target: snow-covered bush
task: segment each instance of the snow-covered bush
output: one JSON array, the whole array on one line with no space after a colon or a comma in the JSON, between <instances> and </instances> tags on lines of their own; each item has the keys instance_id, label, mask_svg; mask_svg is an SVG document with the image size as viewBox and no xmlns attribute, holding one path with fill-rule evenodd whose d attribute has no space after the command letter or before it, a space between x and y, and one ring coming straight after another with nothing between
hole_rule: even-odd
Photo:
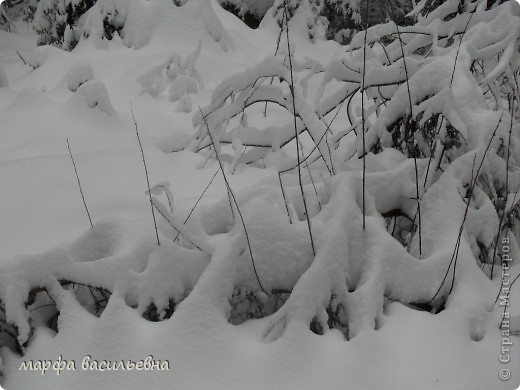
<instances>
[{"instance_id":1,"label":"snow-covered bush","mask_svg":"<svg viewBox=\"0 0 520 390\"><path fill-rule=\"evenodd\" d=\"M87 81L94 79L94 75L91 67L89 63L85 62L80 62L68 71L66 75L66 81L68 89L72 92L75 92L81 85Z\"/></svg>"},{"instance_id":2,"label":"snow-covered bush","mask_svg":"<svg viewBox=\"0 0 520 390\"><path fill-rule=\"evenodd\" d=\"M110 40L116 32L121 36L125 36L122 31L127 19L129 12L139 6L139 2L134 0L128 1L106 0L100 0L96 4L89 13L83 30L83 36L87 37L92 36L99 38L106 38ZM139 31L140 35L144 33L144 31Z\"/></svg>"},{"instance_id":3,"label":"snow-covered bush","mask_svg":"<svg viewBox=\"0 0 520 390\"><path fill-rule=\"evenodd\" d=\"M274 19L280 27L286 25L286 19L292 24L291 29L306 31L309 39L312 41L324 38L327 30L328 23L327 19L320 14L322 6L322 1L318 0L275 0L274 4L268 12L267 17L263 23L267 23L269 19Z\"/></svg>"},{"instance_id":4,"label":"snow-covered bush","mask_svg":"<svg viewBox=\"0 0 520 390\"><path fill-rule=\"evenodd\" d=\"M308 60L303 63L293 62L293 72L306 72L300 83L292 89L290 84L291 78L288 58L282 55L265 58L262 62L240 74L234 75L226 79L213 92L211 104L195 115L192 122L197 129L190 149L197 152L212 146L212 142L208 132L207 122L213 134L213 138L217 143L232 144L234 139L238 139L243 147L252 149L243 154L239 151L241 162L248 163L261 159L271 151L275 152L288 144L296 137L292 113L296 113L298 133L307 132L316 144L319 152L330 169L332 169L330 149L322 136L326 133L327 125L319 116L327 113L316 112L313 106L306 98L306 84L310 76L317 72L323 72L322 66L314 61ZM286 122L265 128L258 128L249 124L247 120L247 109L267 103L279 106L285 112ZM292 91L294 91L294 108L293 103ZM274 84L273 79L280 81Z\"/></svg>"},{"instance_id":5,"label":"snow-covered bush","mask_svg":"<svg viewBox=\"0 0 520 390\"><path fill-rule=\"evenodd\" d=\"M83 30L83 36L92 38L100 44L106 39L110 40L116 32L121 38L124 45L128 47L141 48L149 43L156 29L168 34L170 29L168 25L179 23L188 29L195 29L199 35L209 35L225 51L233 47L231 38L216 15L211 1L203 0L191 0L181 7L177 7L171 0L158 0L151 2L144 0L98 0L96 4L89 10Z\"/></svg>"},{"instance_id":6,"label":"snow-covered bush","mask_svg":"<svg viewBox=\"0 0 520 390\"><path fill-rule=\"evenodd\" d=\"M264 16L274 3L274 0L264 0L260 1L256 0L219 0L219 2L223 8L239 17L251 28L257 28Z\"/></svg>"},{"instance_id":7,"label":"snow-covered bush","mask_svg":"<svg viewBox=\"0 0 520 390\"><path fill-rule=\"evenodd\" d=\"M211 104L193 117L197 130L190 148L195 151L215 149L208 154L225 158L225 152L244 163L260 161L284 173L304 162L323 161L322 170L335 174L331 182L319 180L317 184L308 178L299 200L287 196L282 184L280 196L284 195L288 220L295 221L293 209L299 210L299 220L311 219L309 225L318 247L314 263L292 288L292 293L284 306L273 317L265 334L269 339L277 338L292 320L299 320L321 330L330 327L332 317L352 336L365 327L374 327L382 310L384 297L406 303L422 303L439 310L450 295L451 303L479 313L471 336L479 340L487 314L486 303L493 295L491 279L500 274L501 258L498 242L505 239L518 254L518 206L514 201L520 185L520 149L517 94L519 17L520 11L517 3L509 2L486 10L486 2L470 2L462 10L457 1L447 1L424 17L419 15L425 2L420 3L415 11L419 21L412 27L399 27L393 22L375 26L354 36L348 52L327 63L289 61L287 51L267 58L256 66L223 81L213 94ZM279 126L258 127L249 122L247 114L264 105L276 106L286 112L287 122ZM293 158L273 158L304 130L315 144L308 154ZM317 186L327 188L323 209L301 209ZM341 130L331 124L342 109L350 121ZM477 299L470 304L457 294L459 283ZM321 83L314 95L308 96L307 84L312 76ZM402 224L403 218L410 221L406 234L395 234L395 227ZM384 253L384 257L367 258L366 253ZM363 179L356 173L363 161ZM264 284L265 273L259 272L259 280ZM233 144L233 149L223 149L222 144ZM424 282L413 287L413 278ZM343 252L337 252L340 241L344 246Z\"/></svg>"},{"instance_id":8,"label":"snow-covered bush","mask_svg":"<svg viewBox=\"0 0 520 390\"><path fill-rule=\"evenodd\" d=\"M290 21L296 16L292 23L298 25L302 30L306 29L310 40L321 38L333 39L343 44L349 43L353 35L365 26L371 26L391 20L400 24L410 21L405 16L412 8L412 2L407 0L389 0L384 2L359 0L313 0L307 1L285 0L277 0L272 3L272 7L265 14L267 19L261 23L267 23L273 18L281 27L284 23L284 10L287 3L287 15ZM237 14L244 18L250 8L246 0L235 0L231 2L237 7L231 11L238 10ZM265 8L255 7L257 12Z\"/></svg>"},{"instance_id":9,"label":"snow-covered bush","mask_svg":"<svg viewBox=\"0 0 520 390\"><path fill-rule=\"evenodd\" d=\"M72 50L76 45L79 39L79 31L81 31L82 18L85 12L95 4L97 0L41 0L39 3L34 15L33 26L38 35L38 45L52 45L63 48L67 50Z\"/></svg>"},{"instance_id":10,"label":"snow-covered bush","mask_svg":"<svg viewBox=\"0 0 520 390\"><path fill-rule=\"evenodd\" d=\"M31 23L33 19L35 11L37 7L40 0L6 0L2 2L2 7L7 17L11 22L15 22L9 27L14 28L15 23L20 20L23 20L24 22Z\"/></svg>"},{"instance_id":11,"label":"snow-covered bush","mask_svg":"<svg viewBox=\"0 0 520 390\"><path fill-rule=\"evenodd\" d=\"M10 31L11 26L11 22L8 16L5 8L3 4L0 4L0 30L6 31Z\"/></svg>"},{"instance_id":12,"label":"snow-covered bush","mask_svg":"<svg viewBox=\"0 0 520 390\"><path fill-rule=\"evenodd\" d=\"M201 42L200 40L194 52L187 56L184 62L178 53L174 53L170 56L161 64L151 68L138 78L138 82L141 86L143 91L155 97L161 94L168 87L170 101L175 102L180 101L175 110L185 112L191 112L191 101L190 94L195 94L204 87L201 75L195 68L195 63L201 52Z\"/></svg>"},{"instance_id":13,"label":"snow-covered bush","mask_svg":"<svg viewBox=\"0 0 520 390\"><path fill-rule=\"evenodd\" d=\"M197 81L193 78L188 76L182 75L177 76L170 86L169 90L170 94L170 100L173 102L177 101L184 97L185 95L194 94L198 92L198 86Z\"/></svg>"},{"instance_id":14,"label":"snow-covered bush","mask_svg":"<svg viewBox=\"0 0 520 390\"><path fill-rule=\"evenodd\" d=\"M35 13L38 6L38 4L40 0L26 0L26 5L23 9L22 13L23 17L23 21L29 24L33 22Z\"/></svg>"}]
</instances>

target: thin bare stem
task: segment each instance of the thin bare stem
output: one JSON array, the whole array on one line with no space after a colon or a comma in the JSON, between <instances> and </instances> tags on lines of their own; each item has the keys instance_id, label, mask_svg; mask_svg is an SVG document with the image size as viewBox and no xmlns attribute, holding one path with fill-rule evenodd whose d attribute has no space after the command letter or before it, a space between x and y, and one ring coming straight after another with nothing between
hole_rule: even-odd
<instances>
[{"instance_id":1,"label":"thin bare stem","mask_svg":"<svg viewBox=\"0 0 520 390\"><path fill-rule=\"evenodd\" d=\"M512 205L510 209L511 211L516 205L516 198L520 189L520 184L519 184L516 189L515 194L512 201ZM500 296L504 282L504 278L502 278L501 281L500 287L495 300L494 303L495 305L498 300ZM493 254L493 260L494 262L494 257L496 253L496 247L498 244L498 235L497 238L495 245L495 250ZM504 216L506 213L504 209L504 211ZM508 286L511 287L511 285Z\"/></svg>"},{"instance_id":2,"label":"thin bare stem","mask_svg":"<svg viewBox=\"0 0 520 390\"><path fill-rule=\"evenodd\" d=\"M217 175L220 170L220 166L216 171L207 185L190 211L184 222L184 224L186 224L190 218L195 209L213 182ZM180 233L179 231L176 237L175 237L173 241L175 241L178 237Z\"/></svg>"},{"instance_id":3,"label":"thin bare stem","mask_svg":"<svg viewBox=\"0 0 520 390\"><path fill-rule=\"evenodd\" d=\"M520 276L520 274L518 274L509 285L508 291L505 302L508 303L509 299L509 295L512 287L513 285ZM502 292L503 282L502 280L497 296L492 307L494 307L498 301L498 300L500 297ZM506 306L507 308L507 305Z\"/></svg>"},{"instance_id":4,"label":"thin bare stem","mask_svg":"<svg viewBox=\"0 0 520 390\"><path fill-rule=\"evenodd\" d=\"M312 176L311 171L309 167L309 165L306 161L306 168L308 172L316 197L317 201L320 210L321 212L322 207L317 190L314 180Z\"/></svg>"},{"instance_id":5,"label":"thin bare stem","mask_svg":"<svg viewBox=\"0 0 520 390\"><path fill-rule=\"evenodd\" d=\"M439 287L434 295L428 303L431 303L437 297L441 290L449 274L452 265L453 263L454 269L450 289L448 294L451 294L454 286L455 278L455 274L460 244L465 222L468 214L469 206L473 193L478 178L487 153L498 129L503 116L503 113L502 113L494 130L487 146L485 150L478 168L474 177L473 176L473 168L472 170L471 181L469 191L467 195L467 199L463 219L460 226L456 244L455 248L453 253L447 270ZM474 168L475 160L474 158L473 166ZM476 159L476 152L475 157Z\"/></svg>"},{"instance_id":6,"label":"thin bare stem","mask_svg":"<svg viewBox=\"0 0 520 390\"><path fill-rule=\"evenodd\" d=\"M206 243L199 238L193 235L181 222L176 220L176 219L156 197L152 197L152 205L163 218L167 221L169 225L191 243L197 248L203 252L211 256L214 250L211 244Z\"/></svg>"},{"instance_id":7,"label":"thin bare stem","mask_svg":"<svg viewBox=\"0 0 520 390\"><path fill-rule=\"evenodd\" d=\"M284 10L286 25L286 34L288 50L288 54L291 80L290 89L292 98L293 108L293 116L295 133L296 141L296 149L298 165L298 176L300 189L307 222L312 250L314 255L316 254L314 242L311 225L310 216L308 212L307 204L305 195L303 187L301 170L300 155L300 145L299 136L297 128L297 124L296 107L294 87L293 68L292 64L290 43L289 34L289 29L287 11L287 0L285 0L284 6Z\"/></svg>"},{"instance_id":8,"label":"thin bare stem","mask_svg":"<svg viewBox=\"0 0 520 390\"><path fill-rule=\"evenodd\" d=\"M17 50L16 52L18 56L22 61L24 64L25 65L27 65L27 62L26 61Z\"/></svg>"},{"instance_id":9,"label":"thin bare stem","mask_svg":"<svg viewBox=\"0 0 520 390\"><path fill-rule=\"evenodd\" d=\"M278 172L278 174L279 182L282 194L283 197L286 210L290 225L291 223L292 225L292 220L291 218L287 199L283 185L282 179L281 176L281 172Z\"/></svg>"},{"instance_id":10,"label":"thin bare stem","mask_svg":"<svg viewBox=\"0 0 520 390\"><path fill-rule=\"evenodd\" d=\"M507 154L506 163L506 173L505 192L504 209L502 215L500 219L499 226L495 243L492 260L491 273L490 278L493 279L494 270L495 262L495 257L498 245L498 242L505 214L509 192L509 168L510 152L511 140L513 125L514 106L514 102L515 98L513 92L512 101L510 105L511 111L511 116L509 133L508 140Z\"/></svg>"},{"instance_id":11,"label":"thin bare stem","mask_svg":"<svg viewBox=\"0 0 520 390\"><path fill-rule=\"evenodd\" d=\"M509 289L507 290L506 301L506 305L504 305L504 309L502 318L506 318L505 314L507 310L507 308L509 304L510 299L511 289L516 281L519 279L520 275L519 273L512 281L509 286Z\"/></svg>"},{"instance_id":12,"label":"thin bare stem","mask_svg":"<svg viewBox=\"0 0 520 390\"><path fill-rule=\"evenodd\" d=\"M435 152L435 146L437 141L436 137L437 138L441 130L444 119L443 115L440 120L439 125L436 132L435 131L435 136L432 140L431 146L430 149L430 154L426 171L424 179L423 188L424 190L426 187L427 181L429 174L430 169L432 160L433 160Z\"/></svg>"},{"instance_id":13,"label":"thin bare stem","mask_svg":"<svg viewBox=\"0 0 520 390\"><path fill-rule=\"evenodd\" d=\"M467 22L463 31L461 34L461 38L459 42L454 62L454 65L450 81L450 87L452 86L458 58L462 41L467 30L469 24L474 14L473 12L468 19L468 22ZM445 150L445 145L443 144L440 158L437 166L435 170L435 171L439 170L442 162L442 158L444 154ZM426 181L428 176L431 160L432 157L430 155L430 160L428 164L428 169L426 173L424 184L425 185L426 185ZM439 126L439 131L440 131L444 117L441 119L441 123Z\"/></svg>"},{"instance_id":14,"label":"thin bare stem","mask_svg":"<svg viewBox=\"0 0 520 390\"><path fill-rule=\"evenodd\" d=\"M366 0L365 19L364 43L363 50L363 69L362 74L361 97L361 103L362 125L362 145L363 149L362 160L362 222L363 231L366 227L366 170L366 152L365 129L365 121L364 98L363 94L365 89L366 58L366 44L367 40L368 20L368 12L369 2L370 1Z\"/></svg>"},{"instance_id":15,"label":"thin bare stem","mask_svg":"<svg viewBox=\"0 0 520 390\"><path fill-rule=\"evenodd\" d=\"M308 154L302 159L300 159L299 164L293 167L280 171L279 173L286 173L296 168L300 165L308 160L311 156L314 151L318 149L318 146L329 131L330 127L333 123L337 117L338 114L345 100L343 100L331 121L324 132L321 136L319 140L319 141L314 143L314 146ZM332 172L328 171L330 172L332 177L332 173Z\"/></svg>"},{"instance_id":16,"label":"thin bare stem","mask_svg":"<svg viewBox=\"0 0 520 390\"><path fill-rule=\"evenodd\" d=\"M465 35L470 22L472 18L475 14L476 12L472 13L471 13L470 17L469 17L461 36L458 46L454 62L454 65L450 81L450 86L452 85L456 68L456 66L460 49L463 39Z\"/></svg>"},{"instance_id":17,"label":"thin bare stem","mask_svg":"<svg viewBox=\"0 0 520 390\"><path fill-rule=\"evenodd\" d=\"M420 198L419 183L417 160L416 152L415 139L415 129L414 129L411 140L414 163L415 179L416 193L417 203L418 225L419 247L419 257L422 258L422 231L421 208ZM396 23L396 28L402 56L406 82L409 106L410 113L409 120L407 120L405 126L409 125L409 121L413 120L413 109L410 90L409 81L409 74L407 69L406 58L404 50L403 43L398 25ZM408 130L409 129L405 128L405 139L408 138ZM393 4L390 2L392 15L394 15L393 8ZM410 140L406 139L407 144Z\"/></svg>"},{"instance_id":18,"label":"thin bare stem","mask_svg":"<svg viewBox=\"0 0 520 390\"><path fill-rule=\"evenodd\" d=\"M83 192L79 176L77 170L76 166L70 146L69 141L67 138L67 145L69 153L70 156L72 161L80 192L86 212L90 223L91 227L93 227L92 219L91 218L87 205Z\"/></svg>"},{"instance_id":19,"label":"thin bare stem","mask_svg":"<svg viewBox=\"0 0 520 390\"><path fill-rule=\"evenodd\" d=\"M136 134L142 157L145 173L147 183L150 206L154 224L156 237L158 246L160 243L158 232L157 224L155 216L152 198L150 185L148 172L145 159L144 153L139 135L137 122L136 122L133 110L132 102L130 102L130 106L132 115L136 131Z\"/></svg>"},{"instance_id":20,"label":"thin bare stem","mask_svg":"<svg viewBox=\"0 0 520 390\"><path fill-rule=\"evenodd\" d=\"M461 38L459 42L454 62L454 65L450 81L450 87L452 86L458 58L462 41L467 30L467 28L474 14L475 13L472 13L469 18L462 33ZM444 154L445 150L445 144L443 144L443 146L440 159L437 166L436 171L440 169L440 166L442 162L442 158Z\"/></svg>"},{"instance_id":21,"label":"thin bare stem","mask_svg":"<svg viewBox=\"0 0 520 390\"><path fill-rule=\"evenodd\" d=\"M285 12L282 16L282 25L280 29L280 31L278 35L276 48L274 56L275 54L275 57L278 53L280 45L281 39L283 32L284 21L283 19L285 16ZM267 115L267 107L268 103L266 100L264 108L264 112L263 114L265 118ZM271 77L270 84L271 85L273 84L274 78L275 77Z\"/></svg>"},{"instance_id":22,"label":"thin bare stem","mask_svg":"<svg viewBox=\"0 0 520 390\"><path fill-rule=\"evenodd\" d=\"M232 199L235 205L237 211L241 220L245 235L250 255L254 273L256 277L258 283L262 291L266 294L268 293L264 288L261 282L258 274L256 268L250 241L245 222L237 201L228 181L225 172L222 162L218 153L218 149L217 148L210 129L205 116L203 115L202 110L198 107L205 125L207 129L208 134L215 150L215 154L220 167L228 192Z\"/></svg>"}]
</instances>

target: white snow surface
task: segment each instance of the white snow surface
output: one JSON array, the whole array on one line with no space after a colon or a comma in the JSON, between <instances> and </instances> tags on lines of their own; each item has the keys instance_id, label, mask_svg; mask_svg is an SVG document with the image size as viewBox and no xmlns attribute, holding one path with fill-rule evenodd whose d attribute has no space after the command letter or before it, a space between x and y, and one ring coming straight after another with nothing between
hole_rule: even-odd
<instances>
[{"instance_id":1,"label":"white snow surface","mask_svg":"<svg viewBox=\"0 0 520 390\"><path fill-rule=\"evenodd\" d=\"M425 389L513 389L520 381L520 338L512 336L510 381L500 381L501 309L488 310L500 283L489 282L474 263L472 250L480 243L489 244L498 225L490 200L480 193L470 210L459 262L464 278L456 287L445 310L436 315L406 306L419 297L426 299L432 295L453 251L459 226L445 223L465 212L456 184L467 179L473 160L469 153L439 179L425 197L423 257L418 260L416 239L410 254L388 235L378 212L401 208L411 215L415 209L412 161L393 149L367 156L367 231L361 230L361 178L355 162L343 173L312 186L307 178L305 187L318 248L313 257L299 189L293 179L287 179L286 201L278 185L278 171L294 165L294 158L281 149L260 151L268 168L243 164L218 150L233 169L226 172L248 230L233 222L239 209L231 208L221 171L186 225L184 220L219 166L217 162L184 148L195 124L203 126L198 107L219 106L231 91L251 81L251 69L288 77L282 62L273 56L278 32L273 22L253 31L221 9L216 1L193 0L178 8L169 0L100 0L89 12L83 31L88 34L71 53L48 46L36 47L35 35L0 32L0 299L6 302L6 318L18 327L20 343L28 342L21 357L5 347L0 350L0 385L9 390L40 389L262 389ZM251 251L264 289L295 290L285 305L273 315L235 325L228 322L229 299L236 285L258 290L258 280L253 272ZM429 106L448 113L451 123L471 124L470 149L478 157L488 140L478 131L498 121L476 101L463 101L446 93L446 100ZM411 63L413 104L420 104L430 91L447 88L446 74L454 61L431 61L418 70ZM45 287L59 310L57 333L41 325L33 334L25 304L30 289ZM59 280L71 280L114 292L100 318L85 309L72 292L61 287ZM170 363L168 371L84 371L80 364L87 355L100 361L138 361L149 357ZM314 319L326 328L327 316L323 309L332 295L355 316L349 323L351 339L335 328L320 336L311 332L308 323ZM339 44L317 40L311 44L305 35L294 35L296 60L338 61ZM76 371L49 372L19 370L23 361L75 361ZM242 152L242 142L258 138L246 118L237 129L219 136L231 143L236 156ZM296 95L296 107L317 139L325 130L305 96ZM126 22L120 38L102 39L102 19L116 10ZM151 184L161 245L157 247L136 125L141 139ZM372 142L409 102L404 97L371 127ZM162 317L170 306L168 298L180 303L171 318L156 323L141 316L153 302ZM89 223L65 140L69 140L82 188L94 226ZM277 112L265 138L289 137L290 128L279 126ZM512 274L520 272L520 249L511 244ZM466 80L462 67L456 80L458 92L477 88ZM514 306L512 327L518 329L519 307ZM172 225L181 230L183 247L172 241L177 234ZM493 80L505 65L501 62L488 78ZM520 288L511 291L512 302L520 300ZM331 68L326 82L341 76ZM418 172L424 173L427 161L419 161ZM275 89L256 90L259 98ZM401 76L397 61L391 77ZM252 236L250 253L244 235ZM24 66L17 53L30 60ZM402 87L391 94L404 94ZM432 78L421 78L421 70ZM507 47L508 60L514 55Z\"/></svg>"}]
</instances>

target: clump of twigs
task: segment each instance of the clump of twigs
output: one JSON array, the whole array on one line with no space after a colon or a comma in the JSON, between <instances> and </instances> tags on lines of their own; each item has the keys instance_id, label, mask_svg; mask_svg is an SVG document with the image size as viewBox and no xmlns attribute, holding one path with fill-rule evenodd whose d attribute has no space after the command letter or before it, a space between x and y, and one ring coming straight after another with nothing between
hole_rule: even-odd
<instances>
[{"instance_id":1,"label":"clump of twigs","mask_svg":"<svg viewBox=\"0 0 520 390\"><path fill-rule=\"evenodd\" d=\"M283 290L274 290L268 295L260 295L256 292L235 286L233 293L230 299L230 303L231 309L229 318L229 322L234 325L238 325L250 319L260 319L270 315L279 310L287 300L292 292Z\"/></svg>"},{"instance_id":2,"label":"clump of twigs","mask_svg":"<svg viewBox=\"0 0 520 390\"><path fill-rule=\"evenodd\" d=\"M348 327L348 323L345 310L341 304L335 304L335 296L333 295L330 302L327 306L325 310L327 314L328 318L327 323L328 329L324 329L324 328L320 321L316 317L310 322L309 328L312 332L318 335L322 335L326 333L329 329L337 329L342 333L346 340L349 340Z\"/></svg>"},{"instance_id":3,"label":"clump of twigs","mask_svg":"<svg viewBox=\"0 0 520 390\"><path fill-rule=\"evenodd\" d=\"M175 310L176 305L174 299L169 299L167 308L160 310L157 307L155 303L151 303L143 313L143 318L149 321L156 322L162 321L170 318L173 314Z\"/></svg>"}]
</instances>

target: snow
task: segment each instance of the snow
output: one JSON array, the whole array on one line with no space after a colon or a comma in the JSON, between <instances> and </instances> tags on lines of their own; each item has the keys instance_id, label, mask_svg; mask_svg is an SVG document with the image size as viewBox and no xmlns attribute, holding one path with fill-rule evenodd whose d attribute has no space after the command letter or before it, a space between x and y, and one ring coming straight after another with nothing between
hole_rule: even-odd
<instances>
[{"instance_id":1,"label":"snow","mask_svg":"<svg viewBox=\"0 0 520 390\"><path fill-rule=\"evenodd\" d=\"M43 65L45 62L47 58L49 50L50 51L55 50L54 48L50 46L44 45L45 46L40 46L35 49L34 50L31 56L27 61L28 65L35 69L36 69Z\"/></svg>"},{"instance_id":2,"label":"snow","mask_svg":"<svg viewBox=\"0 0 520 390\"><path fill-rule=\"evenodd\" d=\"M511 380L499 381L498 372L506 366L498 360L505 333L500 329L503 307L492 303L500 287L500 278L490 279L477 262L480 245L492 246L501 221L483 183L477 183L469 200L465 196L477 170L509 188L504 207L512 209L520 182L518 126L507 111L492 103L483 85L515 72L518 55L517 44L502 44L518 35L518 7L504 4L474 19L458 52L444 48L447 26L433 20L454 11L457 2L449 1L419 22L423 31L437 34L431 58L405 57L410 83L394 82L405 77L399 46L390 46L390 62L376 46L368 52L366 91L383 105L367 109L366 178L361 175L360 133L348 135L361 115L350 116L359 104L360 52L347 53L335 43L308 39L309 9L294 18L291 41L294 70L294 107L299 116L294 126L286 47L274 55L278 30L272 14L254 31L221 9L216 1L192 0L179 8L169 0L99 0L87 15L80 44L70 53L51 46L35 47L35 36L0 32L0 257L0 323L17 329L16 339L0 332L0 384L6 389L285 389L510 389L520 382L518 337L520 288L511 287ZM422 112L421 125L440 112L465 139L464 147L446 152L452 163L441 164L440 150L433 150L432 158L413 159L391 147L374 154L371 145L391 146L392 138L386 128L409 111L408 86L414 115ZM398 210L411 220L417 213L417 176L422 217L422 242L415 233L405 246L388 231L383 215ZM170 363L167 371L114 370L102 372L80 367L86 356L102 361L140 361L149 356ZM19 370L23 362L61 358L77 365L73 372ZM504 54L480 81L469 74L471 63L499 50ZM511 230L506 232L512 277L520 272L518 234ZM302 165L302 183L287 169L296 167L295 126L308 165ZM122 29L110 41L102 36L105 16ZM265 314L245 320L237 312L250 306L258 306ZM130 104L139 130L151 188L147 184ZM418 308L434 296L444 275L448 277L430 311ZM394 23L371 29L370 40L396 28ZM504 152L499 150L512 131L508 176ZM79 189L65 140L69 140L84 194ZM333 109L349 96L353 98L331 124ZM384 88L387 103L377 95L378 84L396 83ZM404 43L411 49L429 42L410 39ZM216 152L209 147L208 131L217 139ZM93 218L91 228L82 201L82 194ZM455 268L452 262L457 247L455 284L448 295ZM452 24L463 28L468 19L456 17ZM156 241L151 205L154 210L160 246ZM265 99L270 99L267 119L263 115ZM17 341L23 350L23 356L13 351ZM19 59L17 51L28 60L28 67ZM314 235L315 255L308 238ZM446 123L438 133L446 138ZM98 309L104 294L111 295ZM223 172L214 157L223 161Z\"/></svg>"},{"instance_id":3,"label":"snow","mask_svg":"<svg viewBox=\"0 0 520 390\"><path fill-rule=\"evenodd\" d=\"M93 71L89 63L85 62L81 62L76 65L70 69L66 76L67 86L71 92L76 92L81 85L90 80L94 79Z\"/></svg>"},{"instance_id":4,"label":"snow","mask_svg":"<svg viewBox=\"0 0 520 390\"><path fill-rule=\"evenodd\" d=\"M79 86L76 91L67 104L67 105L72 106L78 105L80 99L89 109L97 109L111 116L115 112L110 100L107 90L103 83L97 80L89 80Z\"/></svg>"}]
</instances>

